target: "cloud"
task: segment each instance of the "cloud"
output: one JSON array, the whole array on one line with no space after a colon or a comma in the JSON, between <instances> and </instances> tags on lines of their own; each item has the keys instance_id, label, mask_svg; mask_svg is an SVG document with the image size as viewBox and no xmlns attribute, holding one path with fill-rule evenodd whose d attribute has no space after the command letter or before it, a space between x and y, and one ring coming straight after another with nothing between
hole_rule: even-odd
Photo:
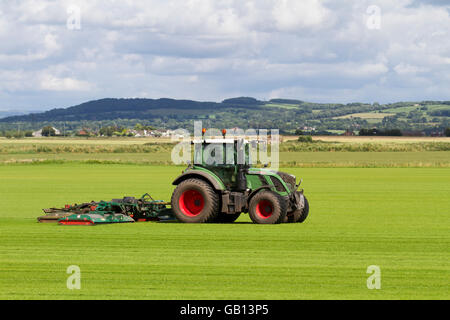
<instances>
[{"instance_id":1,"label":"cloud","mask_svg":"<svg viewBox=\"0 0 450 320\"><path fill-rule=\"evenodd\" d=\"M122 1L100 0L19 0L12 3L0 2L0 109L40 109L57 106L67 106L87 100L106 97L167 97L217 101L231 96L243 95L266 99L274 96L320 101L350 102L354 100L388 102L401 100L450 99L450 30L449 6L444 1L388 0L367 1L295 0L152 0ZM71 17L67 10L71 6L79 7L81 30L67 29L67 20ZM367 21L372 13L366 10L371 5L379 6L380 29L368 29Z\"/></svg>"},{"instance_id":2,"label":"cloud","mask_svg":"<svg viewBox=\"0 0 450 320\"><path fill-rule=\"evenodd\" d=\"M306 0L302 1L290 0L281 0L276 2L273 10L273 14L278 30L283 31L297 32L302 29L312 27L319 27L323 26L329 14L329 10L325 7L317 0Z\"/></svg>"},{"instance_id":3,"label":"cloud","mask_svg":"<svg viewBox=\"0 0 450 320\"><path fill-rule=\"evenodd\" d=\"M42 76L39 82L41 90L56 91L89 91L92 87L88 82L75 79L67 77L63 78L59 78L48 74Z\"/></svg>"},{"instance_id":4,"label":"cloud","mask_svg":"<svg viewBox=\"0 0 450 320\"><path fill-rule=\"evenodd\" d=\"M400 63L394 67L395 72L400 75L414 75L420 72L427 72L428 70L427 68L423 68L408 64L402 63Z\"/></svg>"}]
</instances>

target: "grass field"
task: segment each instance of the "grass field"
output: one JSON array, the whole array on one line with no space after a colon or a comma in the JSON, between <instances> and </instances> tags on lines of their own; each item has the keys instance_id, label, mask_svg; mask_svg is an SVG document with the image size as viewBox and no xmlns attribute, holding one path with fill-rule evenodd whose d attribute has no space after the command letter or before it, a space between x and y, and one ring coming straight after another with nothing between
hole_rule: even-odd
<instances>
[{"instance_id":1,"label":"grass field","mask_svg":"<svg viewBox=\"0 0 450 320\"><path fill-rule=\"evenodd\" d=\"M378 137L364 136L312 136L313 140L318 141L330 142L349 143L383 143L381 144L390 143L417 143L424 142L428 143L433 142L443 142L450 143L450 137L404 137L406 136L399 137L377 136ZM283 136L283 141L288 141L297 140L299 136Z\"/></svg>"},{"instance_id":2,"label":"grass field","mask_svg":"<svg viewBox=\"0 0 450 320\"><path fill-rule=\"evenodd\" d=\"M397 167L450 167L450 151L431 152L320 152L280 152L280 157L281 165L289 167ZM62 154L49 153L37 154L0 154L0 164L21 163L38 163L43 161L50 162L96 162L126 164L166 164L170 163L170 152L160 152L151 154L135 153L78 153L72 154L68 153Z\"/></svg>"},{"instance_id":3,"label":"grass field","mask_svg":"<svg viewBox=\"0 0 450 320\"><path fill-rule=\"evenodd\" d=\"M284 142L280 146L280 165L288 167L450 167L450 138L428 138L416 137L412 138L372 137L323 137L314 137L314 143L301 143L296 141L297 137L283 137ZM50 162L94 162L150 164L171 164L170 160L173 144L167 143L154 138L150 139L132 138L106 139L77 139L46 138L42 139L26 139L14 140L0 139L0 165L15 163L29 163L45 161Z\"/></svg>"},{"instance_id":4,"label":"grass field","mask_svg":"<svg viewBox=\"0 0 450 320\"><path fill-rule=\"evenodd\" d=\"M343 116L335 117L332 119L345 119L352 118L371 119L376 119L380 120L386 117L388 117L393 115L395 114L389 113L376 113L368 112L366 113L357 113L345 115Z\"/></svg>"},{"instance_id":5,"label":"grass field","mask_svg":"<svg viewBox=\"0 0 450 320\"><path fill-rule=\"evenodd\" d=\"M147 191L159 199L169 199L172 188L169 182L181 172L180 166L102 165L67 163L66 164L0 165L0 198L2 205L0 212L0 299L306 299L449 299L450 267L450 196L450 168L290 168L286 170L304 179L304 187L311 204L310 218L303 224L253 225L245 215L232 225L188 225L176 223L143 223L89 227L66 227L35 222L41 208L88 200L106 200L124 195L138 196ZM377 265L381 267L382 290L368 290L366 285L368 265ZM66 285L68 265L80 265L82 284L81 290L67 290Z\"/></svg>"}]
</instances>

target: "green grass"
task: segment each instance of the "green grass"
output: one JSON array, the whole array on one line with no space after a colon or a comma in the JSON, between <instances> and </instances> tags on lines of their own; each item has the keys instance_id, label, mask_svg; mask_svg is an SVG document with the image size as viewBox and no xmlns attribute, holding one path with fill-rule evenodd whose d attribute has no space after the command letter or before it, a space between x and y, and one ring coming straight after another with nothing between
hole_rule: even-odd
<instances>
[{"instance_id":1,"label":"green grass","mask_svg":"<svg viewBox=\"0 0 450 320\"><path fill-rule=\"evenodd\" d=\"M89 227L66 227L35 222L41 208L79 201L109 199L125 195L138 196L147 191L159 199L169 199L172 188L170 181L182 171L179 167L120 165L49 164L45 165L14 165L0 166L0 191L2 206L0 213L0 299L302 299L449 299L450 267L449 246L450 168L371 169L295 168L285 170L304 178L304 187L311 204L311 215L305 223L268 226L250 224L247 215L242 216L235 225L188 225L176 223L143 223ZM80 265L82 274L82 289L73 291L66 288L66 268L70 265ZM366 289L366 268L370 265L380 265L382 274L382 290Z\"/></svg>"},{"instance_id":2,"label":"green grass","mask_svg":"<svg viewBox=\"0 0 450 320\"><path fill-rule=\"evenodd\" d=\"M270 103L263 105L264 107L273 108L290 109L298 109L299 107L298 105L292 104L281 104Z\"/></svg>"},{"instance_id":3,"label":"green grass","mask_svg":"<svg viewBox=\"0 0 450 320\"><path fill-rule=\"evenodd\" d=\"M315 152L280 152L280 161L282 166L297 167L450 167L450 151L399 152L329 152L317 151ZM63 153L59 154L51 153L29 154L0 154L0 164L39 162L43 161L50 162L91 162L95 161L109 163L162 164L171 164L169 152L159 152L150 154L144 153Z\"/></svg>"},{"instance_id":4,"label":"green grass","mask_svg":"<svg viewBox=\"0 0 450 320\"><path fill-rule=\"evenodd\" d=\"M365 113L355 113L337 117L334 117L334 119L344 119L353 118L370 119L374 119L381 120L386 117L388 117L393 115L395 114L389 113L379 113L371 112L367 112Z\"/></svg>"},{"instance_id":5,"label":"green grass","mask_svg":"<svg viewBox=\"0 0 450 320\"><path fill-rule=\"evenodd\" d=\"M416 106L412 106L398 107L394 108L384 109L383 112L394 113L399 113L403 112L408 113L412 111L418 111L416 110L423 111L420 109L424 107L420 105ZM450 106L446 105L426 105L427 111L443 110L450 109Z\"/></svg>"}]
</instances>

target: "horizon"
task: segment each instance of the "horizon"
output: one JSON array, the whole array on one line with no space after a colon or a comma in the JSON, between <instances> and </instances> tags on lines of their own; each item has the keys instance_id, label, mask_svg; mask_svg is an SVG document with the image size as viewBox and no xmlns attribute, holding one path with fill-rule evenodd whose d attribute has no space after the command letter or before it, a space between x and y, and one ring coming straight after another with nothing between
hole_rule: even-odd
<instances>
[{"instance_id":1,"label":"horizon","mask_svg":"<svg viewBox=\"0 0 450 320\"><path fill-rule=\"evenodd\" d=\"M0 109L0 119L8 117L10 116L1 116L1 114L12 113L16 112L20 115L28 115L34 113L41 113L49 111L56 109L65 109L87 103L108 99L122 99L126 100L137 99L158 100L162 99L179 100L177 101L184 100L200 102L205 102L222 103L224 100L244 97L247 98L253 98L259 101L264 102L269 102L272 100L280 99L289 100L296 100L301 101L306 103L329 104L341 104L345 105L355 103L359 103L372 105L379 102L376 101L372 102L357 101L341 102L325 102L309 101L296 98L272 98L269 100L261 100L254 97L248 96L242 96L238 97L230 97L220 100L200 100L184 99L182 98L178 99L165 97L155 98L145 97L147 98L135 97L128 97L116 98L108 97L95 99L82 102L77 104L66 106L56 106L52 107L33 110L19 109L18 110L6 109L4 110ZM384 103L379 103L382 105L388 105L398 103L418 103L428 101L445 102L450 100L423 100L409 101L395 101Z\"/></svg>"}]
</instances>

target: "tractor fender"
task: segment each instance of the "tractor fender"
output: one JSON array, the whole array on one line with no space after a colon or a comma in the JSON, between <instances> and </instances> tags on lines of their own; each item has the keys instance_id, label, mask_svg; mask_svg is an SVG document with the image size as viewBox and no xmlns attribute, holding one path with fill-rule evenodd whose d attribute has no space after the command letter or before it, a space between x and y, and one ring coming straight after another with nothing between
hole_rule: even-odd
<instances>
[{"instance_id":1,"label":"tractor fender","mask_svg":"<svg viewBox=\"0 0 450 320\"><path fill-rule=\"evenodd\" d=\"M249 194L248 199L248 203L250 203L250 201L252 198L253 197L262 190L265 190L274 191L275 187L273 186L268 185L264 185L254 190ZM289 196L281 196L288 204L289 201Z\"/></svg>"},{"instance_id":2,"label":"tractor fender","mask_svg":"<svg viewBox=\"0 0 450 320\"><path fill-rule=\"evenodd\" d=\"M179 176L173 181L172 185L177 185L183 181L187 179L194 178L199 178L208 182L212 185L215 190L217 190L221 191L225 190L225 185L224 187L223 183L219 183L220 179L218 177L203 171L199 170L188 170Z\"/></svg>"},{"instance_id":3,"label":"tractor fender","mask_svg":"<svg viewBox=\"0 0 450 320\"><path fill-rule=\"evenodd\" d=\"M267 185L263 185L265 186L262 186L256 189L252 190L248 197L248 203L249 203L252 197L256 195L259 191L264 190L273 190L273 186Z\"/></svg>"}]
</instances>

